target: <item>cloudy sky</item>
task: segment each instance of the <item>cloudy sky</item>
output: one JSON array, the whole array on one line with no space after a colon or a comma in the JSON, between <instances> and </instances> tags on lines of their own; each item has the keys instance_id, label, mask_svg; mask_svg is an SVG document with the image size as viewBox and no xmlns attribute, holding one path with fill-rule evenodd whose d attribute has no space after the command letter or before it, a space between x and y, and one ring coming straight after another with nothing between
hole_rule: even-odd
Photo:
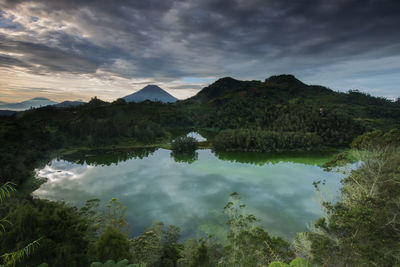
<instances>
[{"instance_id":1,"label":"cloudy sky","mask_svg":"<svg viewBox=\"0 0 400 267\"><path fill-rule=\"evenodd\" d=\"M15 102L38 96L47 97L57 101L80 99L87 100L94 96L107 100L112 100L134 92L148 84L157 84L178 98L184 98L194 94L203 87L221 77L230 76L238 79L262 80L274 74L291 73L306 83L323 85L336 90L344 91L355 89L394 99L400 95L400 0L134 0L130 1L116 0L0 0L0 101Z\"/></svg>"}]
</instances>

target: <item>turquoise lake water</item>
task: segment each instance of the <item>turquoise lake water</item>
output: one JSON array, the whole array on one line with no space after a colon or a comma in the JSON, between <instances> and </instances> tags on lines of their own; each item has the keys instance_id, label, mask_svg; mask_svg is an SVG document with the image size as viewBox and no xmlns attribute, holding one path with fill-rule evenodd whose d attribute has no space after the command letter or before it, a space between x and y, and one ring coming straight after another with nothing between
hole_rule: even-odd
<instances>
[{"instance_id":1,"label":"turquoise lake water","mask_svg":"<svg viewBox=\"0 0 400 267\"><path fill-rule=\"evenodd\" d=\"M167 225L172 224L180 227L184 237L197 237L213 234L222 239L225 234L223 208L232 192L238 192L247 207L248 212L259 218L259 222L271 235L279 235L290 239L294 238L296 233L304 230L323 214L312 181L326 180L324 197L330 199L339 196L341 173L327 172L320 167L331 155L310 153L263 154L259 153L223 153L217 154L208 149L199 151L189 160L179 159L172 157L169 150L161 149L143 149L134 151L85 152L54 159L43 168L37 170L37 176L48 179L33 195L37 197L53 200L61 200L73 205L82 206L87 199L100 198L102 206L112 198L116 198L127 207L126 213L133 235L140 234L155 221L162 221Z\"/></svg>"}]
</instances>

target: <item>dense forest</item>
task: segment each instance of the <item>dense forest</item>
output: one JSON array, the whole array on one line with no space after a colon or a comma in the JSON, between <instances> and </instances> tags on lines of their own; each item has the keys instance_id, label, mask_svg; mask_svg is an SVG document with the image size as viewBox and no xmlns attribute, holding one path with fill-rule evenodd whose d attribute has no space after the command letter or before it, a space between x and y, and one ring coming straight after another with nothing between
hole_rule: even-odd
<instances>
[{"instance_id":1,"label":"dense forest","mask_svg":"<svg viewBox=\"0 0 400 267\"><path fill-rule=\"evenodd\" d=\"M189 99L168 104L147 101L140 103L127 103L121 99L108 103L96 98L81 106L62 108L49 106L17 113L11 116L0 116L0 164L1 204L0 211L1 225L0 252L6 264L21 266L90 266L124 266L131 264L138 266L269 266L287 266L291 261L312 263L316 266L393 266L400 264L399 207L400 185L399 161L400 129L400 103L354 91L339 93L324 87L307 85L290 75L271 76L264 81L240 81L230 78L220 79ZM362 163L359 169L350 173L344 181L340 200L335 203L323 203L328 216L317 220L314 231L299 233L293 245L279 237L271 237L266 229L259 228L255 217L247 212L238 195L233 193L224 211L229 232L226 244L221 244L211 236L200 240L191 239L181 242L179 228L158 223L151 226L142 235L132 238L125 218L123 204L114 199L105 207L98 207L98 201L92 199L82 208L71 207L66 204L31 198L30 194L39 184L34 178L34 169L45 164L54 156L71 157L84 150L143 148L123 154L121 159L146 156L160 146L171 148L172 154L177 161L191 162L196 159L198 145L192 139L179 137L192 130L204 133L217 155L224 155L224 151L257 151L261 152L319 150L343 148L357 152ZM105 155L103 159L93 159L94 164L106 164L113 155ZM337 158L345 162L350 159L342 155ZM17 251L20 257L14 257Z\"/></svg>"}]
</instances>

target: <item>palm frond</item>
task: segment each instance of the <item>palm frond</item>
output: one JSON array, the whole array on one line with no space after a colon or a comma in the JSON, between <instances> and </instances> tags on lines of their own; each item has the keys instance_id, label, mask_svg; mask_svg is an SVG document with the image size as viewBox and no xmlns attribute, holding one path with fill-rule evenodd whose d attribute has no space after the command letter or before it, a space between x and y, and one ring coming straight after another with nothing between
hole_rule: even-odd
<instances>
[{"instance_id":1,"label":"palm frond","mask_svg":"<svg viewBox=\"0 0 400 267\"><path fill-rule=\"evenodd\" d=\"M11 225L12 223L5 218L1 218L3 219L0 219L0 233L1 231L4 232L6 231L5 226L5 224L7 224Z\"/></svg>"},{"instance_id":2,"label":"palm frond","mask_svg":"<svg viewBox=\"0 0 400 267\"><path fill-rule=\"evenodd\" d=\"M11 194L15 192L16 191L15 186L16 188L16 184L11 182L8 182L0 186L0 203L4 201L6 199L11 197Z\"/></svg>"},{"instance_id":3,"label":"palm frond","mask_svg":"<svg viewBox=\"0 0 400 267\"><path fill-rule=\"evenodd\" d=\"M31 255L38 246L39 248L39 241L41 239L39 239L37 240L36 240L24 247L24 248L14 252L4 254L1 256L3 259L5 266L16 266L14 265L25 257Z\"/></svg>"}]
</instances>

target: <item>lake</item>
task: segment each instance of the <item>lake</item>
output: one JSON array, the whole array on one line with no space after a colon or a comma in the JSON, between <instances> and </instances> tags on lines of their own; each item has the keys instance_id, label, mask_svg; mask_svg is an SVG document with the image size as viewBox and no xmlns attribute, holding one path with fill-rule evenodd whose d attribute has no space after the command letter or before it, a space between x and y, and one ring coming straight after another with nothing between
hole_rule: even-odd
<instances>
[{"instance_id":1,"label":"lake","mask_svg":"<svg viewBox=\"0 0 400 267\"><path fill-rule=\"evenodd\" d=\"M169 150L152 148L121 151L96 151L76 153L51 160L44 168L36 170L38 177L47 178L45 183L32 194L36 197L53 200L61 200L76 206L82 206L87 199L99 198L103 207L110 198L116 198L128 208L126 213L133 235L139 235L154 222L161 221L167 225L172 224L180 227L184 237L199 237L209 234L214 234L222 240L225 234L223 208L232 192L238 192L246 206L248 211L260 219L259 223L272 235L279 235L289 239L294 238L296 233L304 230L323 214L312 181L325 180L328 192L323 195L330 199L339 196L341 173L324 171L320 166L329 159L331 155L311 153L284 153L276 154L254 153L215 153L208 149L197 151L195 155L174 158Z\"/></svg>"}]
</instances>

